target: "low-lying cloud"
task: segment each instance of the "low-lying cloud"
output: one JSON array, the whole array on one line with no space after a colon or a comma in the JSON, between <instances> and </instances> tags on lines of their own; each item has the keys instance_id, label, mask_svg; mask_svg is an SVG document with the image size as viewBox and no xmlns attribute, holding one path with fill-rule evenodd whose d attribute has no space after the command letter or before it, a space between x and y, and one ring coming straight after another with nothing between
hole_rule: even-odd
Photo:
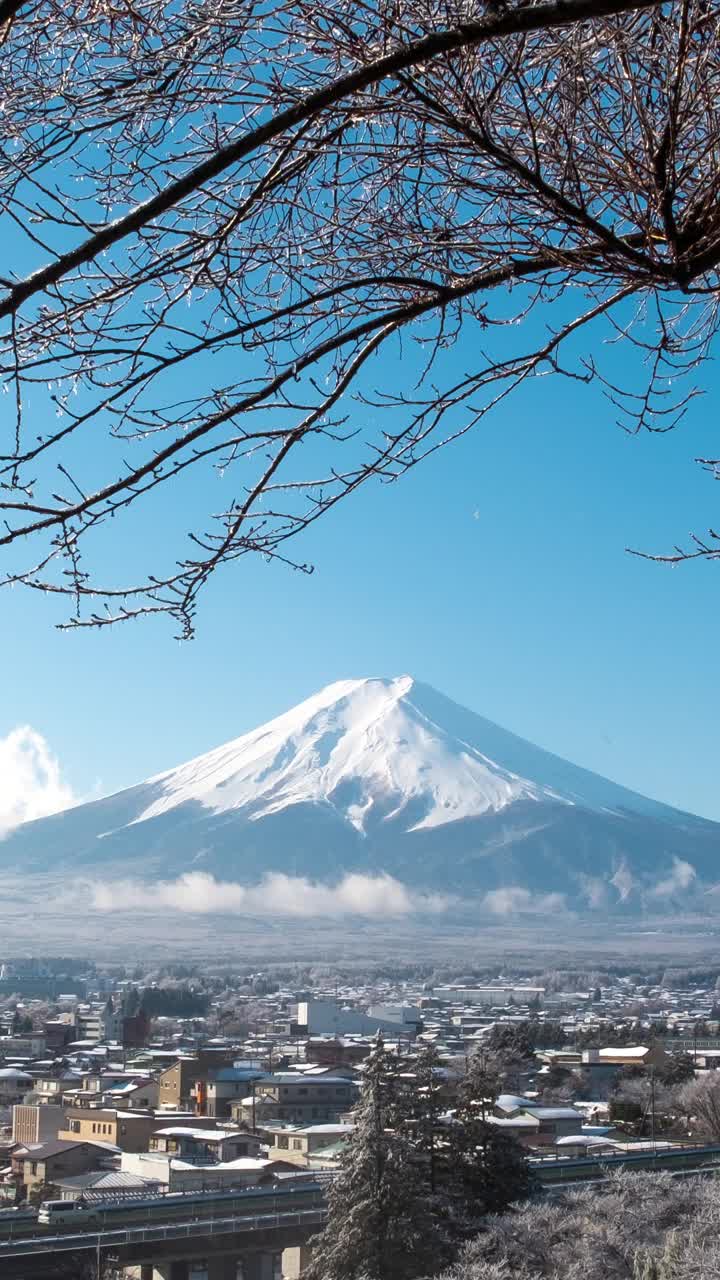
<instances>
[{"instance_id":1,"label":"low-lying cloud","mask_svg":"<svg viewBox=\"0 0 720 1280\"><path fill-rule=\"evenodd\" d=\"M59 762L43 736L28 725L17 727L0 740L0 838L6 836L11 830L24 822L47 816L73 806L77 802L71 789L62 779Z\"/></svg>"},{"instance_id":2,"label":"low-lying cloud","mask_svg":"<svg viewBox=\"0 0 720 1280\"><path fill-rule=\"evenodd\" d=\"M249 886L229 881L219 881L211 874L197 871L186 873L175 880L150 883L133 880L90 883L93 909L106 912L129 911L156 912L166 910L198 914L226 913L303 917L338 917L349 915L372 917L398 917L420 912L442 912L449 906L449 900L441 895L419 893L410 889L389 875L348 874L335 886L318 883L303 877L293 877L280 873L270 873L257 885Z\"/></svg>"},{"instance_id":3,"label":"low-lying cloud","mask_svg":"<svg viewBox=\"0 0 720 1280\"><path fill-rule=\"evenodd\" d=\"M590 908L594 910L602 909L606 907L608 902L608 887L602 879L586 875L580 875L580 881L582 894Z\"/></svg>"},{"instance_id":4,"label":"low-lying cloud","mask_svg":"<svg viewBox=\"0 0 720 1280\"><path fill-rule=\"evenodd\" d=\"M610 882L616 889L621 902L625 902L629 897L635 886L635 881L627 865L623 863L611 878Z\"/></svg>"},{"instance_id":5,"label":"low-lying cloud","mask_svg":"<svg viewBox=\"0 0 720 1280\"><path fill-rule=\"evenodd\" d=\"M565 910L565 896L560 893L534 894L522 887L506 887L496 889L486 893L482 901L483 907L494 915L505 916L520 913L550 913Z\"/></svg>"},{"instance_id":6,"label":"low-lying cloud","mask_svg":"<svg viewBox=\"0 0 720 1280\"><path fill-rule=\"evenodd\" d=\"M666 878L660 880L651 891L654 897L667 897L685 891L690 888L696 878L695 868L687 861L674 857L672 869Z\"/></svg>"}]
</instances>

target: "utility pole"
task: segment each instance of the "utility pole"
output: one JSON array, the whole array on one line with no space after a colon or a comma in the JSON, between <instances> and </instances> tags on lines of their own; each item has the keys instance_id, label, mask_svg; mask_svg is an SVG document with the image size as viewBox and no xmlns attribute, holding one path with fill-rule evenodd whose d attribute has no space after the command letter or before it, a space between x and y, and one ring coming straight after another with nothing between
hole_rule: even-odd
<instances>
[{"instance_id":1,"label":"utility pole","mask_svg":"<svg viewBox=\"0 0 720 1280\"><path fill-rule=\"evenodd\" d=\"M653 1146L653 1152L654 1160L656 1155L655 1140L655 1069L653 1065L650 1072L651 1094L651 1138Z\"/></svg>"}]
</instances>

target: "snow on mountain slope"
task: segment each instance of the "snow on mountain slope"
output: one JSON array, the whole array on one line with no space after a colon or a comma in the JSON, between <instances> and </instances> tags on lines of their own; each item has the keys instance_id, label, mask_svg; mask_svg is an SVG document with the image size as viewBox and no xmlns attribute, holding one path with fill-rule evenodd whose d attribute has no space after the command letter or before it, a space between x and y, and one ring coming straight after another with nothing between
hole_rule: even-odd
<instances>
[{"instance_id":1,"label":"snow on mountain slope","mask_svg":"<svg viewBox=\"0 0 720 1280\"><path fill-rule=\"evenodd\" d=\"M662 805L548 753L451 701L428 686L407 677L351 680L335 683L279 717L221 747L122 792L19 827L0 842L0 868L5 873L22 872L24 885L33 875L99 876L113 884L128 876L147 884L199 872L236 885L262 885L271 874L333 886L345 876L391 876L409 889L454 894L457 901L492 903L493 912L507 904L547 902L547 893L579 910L652 907L703 894L720 881L720 826Z\"/></svg>"},{"instance_id":2,"label":"snow on mountain slope","mask_svg":"<svg viewBox=\"0 0 720 1280\"><path fill-rule=\"evenodd\" d=\"M336 682L276 719L218 749L149 780L159 793L135 821L143 822L191 800L216 813L246 808L254 821L297 804L328 804L362 834L377 821L401 820L406 813L422 814L402 824L407 831L436 828L453 821L499 812L519 800L582 804L593 809L661 811L661 806L548 754L461 708L408 675L392 679L364 679Z\"/></svg>"}]
</instances>

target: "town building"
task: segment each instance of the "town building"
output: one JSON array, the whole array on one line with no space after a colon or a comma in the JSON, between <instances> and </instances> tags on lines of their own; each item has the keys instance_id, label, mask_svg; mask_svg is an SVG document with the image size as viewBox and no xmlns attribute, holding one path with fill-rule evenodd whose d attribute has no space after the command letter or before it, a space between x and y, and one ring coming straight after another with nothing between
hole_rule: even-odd
<instances>
[{"instance_id":1,"label":"town building","mask_svg":"<svg viewBox=\"0 0 720 1280\"><path fill-rule=\"evenodd\" d=\"M278 1159L307 1168L333 1167L342 1148L353 1130L353 1124L323 1124L293 1128L276 1132L269 1153L271 1159Z\"/></svg>"},{"instance_id":2,"label":"town building","mask_svg":"<svg viewBox=\"0 0 720 1280\"><path fill-rule=\"evenodd\" d=\"M169 1154L187 1163L205 1165L226 1163L242 1158L257 1158L261 1150L260 1140L247 1132L218 1129L200 1129L171 1126L156 1131L149 1140L149 1151Z\"/></svg>"},{"instance_id":3,"label":"town building","mask_svg":"<svg viewBox=\"0 0 720 1280\"><path fill-rule=\"evenodd\" d=\"M230 1104L230 1111L234 1123L244 1125L252 1129L264 1124L279 1121L302 1125L337 1122L343 1113L351 1109L358 1096L358 1087L355 1082L339 1075L323 1075L315 1078L295 1071L266 1075L257 1080L250 1095Z\"/></svg>"},{"instance_id":4,"label":"town building","mask_svg":"<svg viewBox=\"0 0 720 1280\"><path fill-rule=\"evenodd\" d=\"M28 1195L41 1185L54 1185L57 1179L73 1174L79 1174L98 1169L111 1153L109 1148L104 1148L96 1143L64 1141L58 1139L45 1143L33 1144L20 1148L12 1154L13 1172L19 1179Z\"/></svg>"},{"instance_id":5,"label":"town building","mask_svg":"<svg viewBox=\"0 0 720 1280\"><path fill-rule=\"evenodd\" d=\"M231 1104L246 1095L250 1086L262 1079L265 1073L261 1067L232 1067L211 1068L202 1079L197 1080L191 1092L198 1114L221 1119L229 1117L231 1113Z\"/></svg>"},{"instance_id":6,"label":"town building","mask_svg":"<svg viewBox=\"0 0 720 1280\"><path fill-rule=\"evenodd\" d=\"M58 1134L59 1138L67 1140L81 1140L110 1143L123 1151L134 1152L146 1151L151 1137L155 1132L169 1125L214 1128L214 1121L200 1118L190 1113L172 1116L167 1113L138 1111L110 1108L80 1108L67 1109L65 1128Z\"/></svg>"},{"instance_id":7,"label":"town building","mask_svg":"<svg viewBox=\"0 0 720 1280\"><path fill-rule=\"evenodd\" d=\"M12 1138L14 1142L24 1144L40 1144L57 1138L59 1131L64 1125L64 1108L58 1105L18 1104L12 1108Z\"/></svg>"},{"instance_id":8,"label":"town building","mask_svg":"<svg viewBox=\"0 0 720 1280\"><path fill-rule=\"evenodd\" d=\"M350 1007L345 1007L332 1000L310 999L297 1003L297 1034L310 1036L327 1035L335 1037L351 1034L372 1035L382 1031L396 1036L414 1037L421 1026L418 1008L399 1006L377 1006L366 1013Z\"/></svg>"},{"instance_id":9,"label":"town building","mask_svg":"<svg viewBox=\"0 0 720 1280\"><path fill-rule=\"evenodd\" d=\"M21 1102L24 1096L33 1090L33 1076L27 1072L13 1067L0 1068L0 1107L9 1107Z\"/></svg>"}]
</instances>

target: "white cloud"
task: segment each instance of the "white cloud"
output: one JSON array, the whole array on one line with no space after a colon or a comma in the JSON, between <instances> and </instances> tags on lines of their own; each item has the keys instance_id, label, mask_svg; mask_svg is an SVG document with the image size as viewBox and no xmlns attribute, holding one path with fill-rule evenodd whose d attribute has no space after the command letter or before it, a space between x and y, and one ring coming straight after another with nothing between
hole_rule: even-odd
<instances>
[{"instance_id":1,"label":"white cloud","mask_svg":"<svg viewBox=\"0 0 720 1280\"><path fill-rule=\"evenodd\" d=\"M580 879L582 887L582 893L591 909L599 909L607 906L607 886L600 878L582 875Z\"/></svg>"},{"instance_id":2,"label":"white cloud","mask_svg":"<svg viewBox=\"0 0 720 1280\"><path fill-rule=\"evenodd\" d=\"M695 868L687 861L674 857L672 869L667 877L659 881L651 891L654 896L665 897L688 889L696 878Z\"/></svg>"},{"instance_id":3,"label":"white cloud","mask_svg":"<svg viewBox=\"0 0 720 1280\"><path fill-rule=\"evenodd\" d=\"M233 882L224 882L205 872L189 872L172 881L148 883L132 880L90 884L93 907L101 911L145 911L172 910L199 914L240 912L244 914L294 916L298 917L358 915L372 917L396 917L418 912L437 912L447 909L450 901L440 895L416 893L388 875L348 874L335 886L321 884L302 877L292 877L278 873L268 874L259 885L247 886Z\"/></svg>"},{"instance_id":4,"label":"white cloud","mask_svg":"<svg viewBox=\"0 0 720 1280\"><path fill-rule=\"evenodd\" d=\"M626 864L622 864L611 878L610 882L616 889L619 895L620 901L624 902L628 898L634 887L634 879L629 869Z\"/></svg>"},{"instance_id":5,"label":"white cloud","mask_svg":"<svg viewBox=\"0 0 720 1280\"><path fill-rule=\"evenodd\" d=\"M482 905L493 914L504 916L519 913L532 913L545 912L550 913L563 910L565 906L564 894L555 893L533 895L527 888L517 887L506 887L487 892L482 901Z\"/></svg>"},{"instance_id":6,"label":"white cloud","mask_svg":"<svg viewBox=\"0 0 720 1280\"><path fill-rule=\"evenodd\" d=\"M19 824L69 808L76 802L71 789L62 779L59 763L43 736L29 726L18 726L0 741L0 839Z\"/></svg>"}]
</instances>

